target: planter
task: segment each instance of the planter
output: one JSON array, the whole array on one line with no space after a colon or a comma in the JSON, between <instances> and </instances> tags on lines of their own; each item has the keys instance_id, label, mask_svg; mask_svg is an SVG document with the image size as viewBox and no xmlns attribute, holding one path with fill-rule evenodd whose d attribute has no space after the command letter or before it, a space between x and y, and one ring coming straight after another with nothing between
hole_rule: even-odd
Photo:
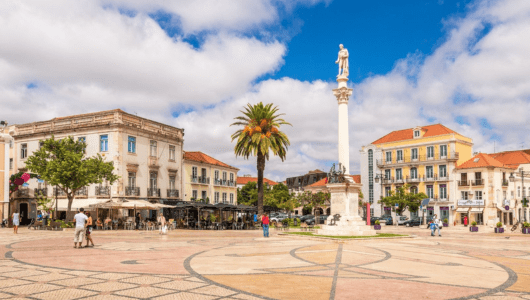
<instances>
[{"instance_id":1,"label":"planter","mask_svg":"<svg viewBox=\"0 0 530 300\"><path fill-rule=\"evenodd\" d=\"M443 223L443 227L449 227L448 223Z\"/></svg>"},{"instance_id":2,"label":"planter","mask_svg":"<svg viewBox=\"0 0 530 300\"><path fill-rule=\"evenodd\" d=\"M504 233L504 228L500 227L496 227L495 229L495 233Z\"/></svg>"},{"instance_id":3,"label":"planter","mask_svg":"<svg viewBox=\"0 0 530 300\"><path fill-rule=\"evenodd\" d=\"M523 234L530 234L530 228L523 228L522 231Z\"/></svg>"},{"instance_id":4,"label":"planter","mask_svg":"<svg viewBox=\"0 0 530 300\"><path fill-rule=\"evenodd\" d=\"M381 225L374 225L374 229L377 230L381 230Z\"/></svg>"},{"instance_id":5,"label":"planter","mask_svg":"<svg viewBox=\"0 0 530 300\"><path fill-rule=\"evenodd\" d=\"M471 226L470 228L470 232L478 232L478 227L474 226Z\"/></svg>"}]
</instances>

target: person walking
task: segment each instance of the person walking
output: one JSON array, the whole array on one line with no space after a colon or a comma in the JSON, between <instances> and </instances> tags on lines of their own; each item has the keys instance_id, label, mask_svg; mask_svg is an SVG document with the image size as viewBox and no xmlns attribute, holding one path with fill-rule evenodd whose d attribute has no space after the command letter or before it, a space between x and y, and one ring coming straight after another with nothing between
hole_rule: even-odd
<instances>
[{"instance_id":1,"label":"person walking","mask_svg":"<svg viewBox=\"0 0 530 300\"><path fill-rule=\"evenodd\" d=\"M12 216L14 232L14 234L18 234L18 228L20 224L20 215L17 208L15 210Z\"/></svg>"},{"instance_id":2,"label":"person walking","mask_svg":"<svg viewBox=\"0 0 530 300\"><path fill-rule=\"evenodd\" d=\"M268 213L264 213L261 218L261 220L263 228L263 233L264 237L269 237L269 218L267 214Z\"/></svg>"},{"instance_id":3,"label":"person walking","mask_svg":"<svg viewBox=\"0 0 530 300\"><path fill-rule=\"evenodd\" d=\"M43 210L42 213L42 221L43 221L42 223L44 227L48 226L48 217L49 215L47 211L45 210Z\"/></svg>"},{"instance_id":4,"label":"person walking","mask_svg":"<svg viewBox=\"0 0 530 300\"><path fill-rule=\"evenodd\" d=\"M163 228L166 226L166 220L162 213L159 213L158 220L157 219L159 228L159 234L165 234L167 231L168 230Z\"/></svg>"},{"instance_id":5,"label":"person walking","mask_svg":"<svg viewBox=\"0 0 530 300\"><path fill-rule=\"evenodd\" d=\"M93 220L91 216L90 212L86 212L86 216L88 217L87 222L86 235L86 239L87 243L85 247L95 247L93 241L91 237L91 233L93 229ZM89 245L89 240L92 245L90 246Z\"/></svg>"},{"instance_id":6,"label":"person walking","mask_svg":"<svg viewBox=\"0 0 530 300\"><path fill-rule=\"evenodd\" d=\"M435 213L433 220L433 221L435 224L435 229L434 233L436 233L436 229L438 229L438 235L441 236L441 235L440 231L442 226L441 221L442 220L438 219L436 214Z\"/></svg>"},{"instance_id":7,"label":"person walking","mask_svg":"<svg viewBox=\"0 0 530 300\"><path fill-rule=\"evenodd\" d=\"M431 231L431 236L434 236L436 228L436 224L435 224L434 220L431 220L429 224L429 227Z\"/></svg>"},{"instance_id":8,"label":"person walking","mask_svg":"<svg viewBox=\"0 0 530 300\"><path fill-rule=\"evenodd\" d=\"M74 248L83 248L82 243L84 239L85 228L86 226L86 222L88 218L84 213L84 208L80 208L78 213L74 216L74 220L76 224L75 230L74 241ZM79 244L79 247L76 245Z\"/></svg>"},{"instance_id":9,"label":"person walking","mask_svg":"<svg viewBox=\"0 0 530 300\"><path fill-rule=\"evenodd\" d=\"M135 230L138 231L139 229L141 218L140 212L139 211L136 215L135 220Z\"/></svg>"}]
</instances>

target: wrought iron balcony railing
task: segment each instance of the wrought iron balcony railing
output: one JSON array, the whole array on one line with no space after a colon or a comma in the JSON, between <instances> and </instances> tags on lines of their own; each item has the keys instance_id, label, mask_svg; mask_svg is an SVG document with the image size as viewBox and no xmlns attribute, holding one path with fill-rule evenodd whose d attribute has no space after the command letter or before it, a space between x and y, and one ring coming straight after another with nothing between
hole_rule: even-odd
<instances>
[{"instance_id":1,"label":"wrought iron balcony railing","mask_svg":"<svg viewBox=\"0 0 530 300\"><path fill-rule=\"evenodd\" d=\"M88 196L88 190L86 186L84 187L83 187L76 191L75 194L77 196Z\"/></svg>"},{"instance_id":2,"label":"wrought iron balcony railing","mask_svg":"<svg viewBox=\"0 0 530 300\"><path fill-rule=\"evenodd\" d=\"M179 198L179 190L173 189L167 189L167 197L170 198Z\"/></svg>"},{"instance_id":3,"label":"wrought iron balcony railing","mask_svg":"<svg viewBox=\"0 0 530 300\"><path fill-rule=\"evenodd\" d=\"M388 160L386 158L376 160L376 164L380 167L382 166L386 166L404 164L411 164L424 162L431 161L454 161L458 160L459 156L459 152L452 152L445 155L440 155L440 153L436 153L430 157L429 155L405 156L398 160L393 155L392 159Z\"/></svg>"},{"instance_id":4,"label":"wrought iron balcony railing","mask_svg":"<svg viewBox=\"0 0 530 300\"><path fill-rule=\"evenodd\" d=\"M134 187L129 186L125 187L125 195L128 196L140 196L140 188L138 187Z\"/></svg>"},{"instance_id":5,"label":"wrought iron balcony railing","mask_svg":"<svg viewBox=\"0 0 530 300\"><path fill-rule=\"evenodd\" d=\"M34 196L36 197L41 196L45 196L45 198L48 194L48 189L46 188L35 188L34 191Z\"/></svg>"},{"instance_id":6,"label":"wrought iron balcony railing","mask_svg":"<svg viewBox=\"0 0 530 300\"><path fill-rule=\"evenodd\" d=\"M98 196L110 196L110 190L111 190L110 186L96 186L95 189L95 195Z\"/></svg>"},{"instance_id":7,"label":"wrought iron balcony railing","mask_svg":"<svg viewBox=\"0 0 530 300\"><path fill-rule=\"evenodd\" d=\"M66 196L66 193L60 188L54 188L53 191L53 196Z\"/></svg>"},{"instance_id":8,"label":"wrought iron balcony railing","mask_svg":"<svg viewBox=\"0 0 530 300\"><path fill-rule=\"evenodd\" d=\"M22 187L17 190L17 196L20 197L29 197L29 188L26 188Z\"/></svg>"},{"instance_id":9,"label":"wrought iron balcony railing","mask_svg":"<svg viewBox=\"0 0 530 300\"><path fill-rule=\"evenodd\" d=\"M484 185L484 180L480 179L475 179L477 180L471 181L471 185L474 186L479 186Z\"/></svg>"},{"instance_id":10,"label":"wrought iron balcony railing","mask_svg":"<svg viewBox=\"0 0 530 300\"><path fill-rule=\"evenodd\" d=\"M147 192L148 197L160 197L160 189L153 188L149 188L148 187Z\"/></svg>"}]
</instances>

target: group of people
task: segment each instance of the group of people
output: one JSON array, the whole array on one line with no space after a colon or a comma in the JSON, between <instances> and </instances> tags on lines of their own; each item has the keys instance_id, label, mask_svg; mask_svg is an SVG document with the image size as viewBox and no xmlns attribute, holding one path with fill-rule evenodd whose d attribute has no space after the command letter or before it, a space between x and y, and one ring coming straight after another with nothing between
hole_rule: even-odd
<instances>
[{"instance_id":1,"label":"group of people","mask_svg":"<svg viewBox=\"0 0 530 300\"><path fill-rule=\"evenodd\" d=\"M93 221L90 212L85 213L83 208L80 208L78 213L74 216L75 226L74 244L74 248L83 248L82 244L84 239L86 238L86 247L94 247L94 244L91 235L93 228ZM88 245L90 241L91 245Z\"/></svg>"},{"instance_id":2,"label":"group of people","mask_svg":"<svg viewBox=\"0 0 530 300\"><path fill-rule=\"evenodd\" d=\"M443 224L440 218L439 220L436 214L435 214L433 218L430 222L429 225L430 230L431 228L431 236L435 236L436 230L437 228L438 230L438 234L441 238L441 229L443 228Z\"/></svg>"}]
</instances>

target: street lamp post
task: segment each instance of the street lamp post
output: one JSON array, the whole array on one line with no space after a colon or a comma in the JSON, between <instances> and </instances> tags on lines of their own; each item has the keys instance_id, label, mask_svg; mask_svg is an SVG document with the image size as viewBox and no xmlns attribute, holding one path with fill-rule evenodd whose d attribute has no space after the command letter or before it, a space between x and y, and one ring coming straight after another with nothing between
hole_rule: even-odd
<instances>
[{"instance_id":1,"label":"street lamp post","mask_svg":"<svg viewBox=\"0 0 530 300\"><path fill-rule=\"evenodd\" d=\"M383 196L383 182L384 180L388 180L389 178L388 179L385 173L384 175L381 171L381 173L377 173L375 178L374 178L376 183L380 183L378 182L381 181L381 187L380 200L379 200L381 207L381 211L380 216L384 215L383 214L383 204L381 200L382 200Z\"/></svg>"},{"instance_id":2,"label":"street lamp post","mask_svg":"<svg viewBox=\"0 0 530 300\"><path fill-rule=\"evenodd\" d=\"M530 172L526 171L524 171L522 167L520 168L519 169L519 174L521 177L522 199L521 202L523 205L523 211L524 211L526 204L527 206L528 201L526 198L524 184L524 178L525 176L530 177ZM514 194L515 192L515 174L518 172L512 172L509 178L510 182L514 182ZM524 215L524 219L525 223L527 221L526 216L526 212ZM519 214L519 221L521 216Z\"/></svg>"}]
</instances>

